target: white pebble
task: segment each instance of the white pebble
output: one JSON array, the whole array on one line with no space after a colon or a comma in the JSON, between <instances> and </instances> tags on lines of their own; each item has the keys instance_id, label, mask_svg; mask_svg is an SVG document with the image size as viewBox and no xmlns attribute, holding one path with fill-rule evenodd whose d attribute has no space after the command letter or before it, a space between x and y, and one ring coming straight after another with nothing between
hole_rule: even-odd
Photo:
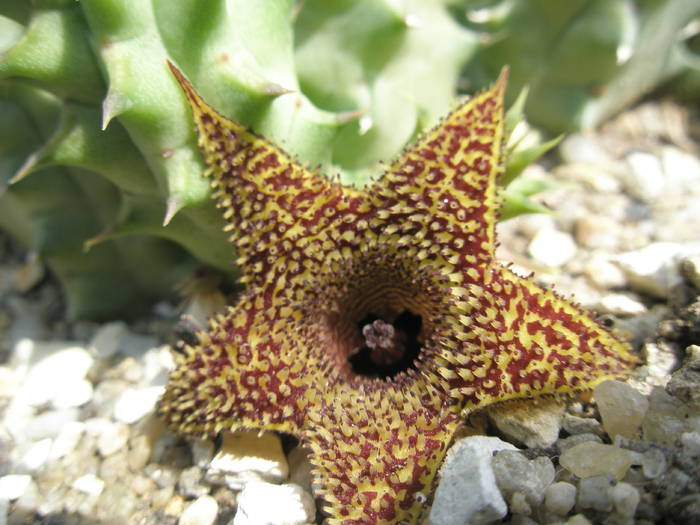
<instances>
[{"instance_id":1,"label":"white pebble","mask_svg":"<svg viewBox=\"0 0 700 525\"><path fill-rule=\"evenodd\" d=\"M0 499L13 501L21 497L30 485L32 479L30 475L11 474L0 477Z\"/></svg>"},{"instance_id":2,"label":"white pebble","mask_svg":"<svg viewBox=\"0 0 700 525\"><path fill-rule=\"evenodd\" d=\"M207 480L218 482L224 481L232 490L239 490L244 487L247 482L254 480L260 480L279 484L288 478L288 465L282 449L280 439L276 434L269 432L261 433L254 431L239 431L234 433L228 432L224 433L221 448L210 463L207 473Z\"/></svg>"},{"instance_id":3,"label":"white pebble","mask_svg":"<svg viewBox=\"0 0 700 525\"><path fill-rule=\"evenodd\" d=\"M55 438L66 426L76 422L79 418L79 411L76 407L67 409L51 410L44 412L28 421L23 430L24 438L30 441L36 441L47 438Z\"/></svg>"},{"instance_id":4,"label":"white pebble","mask_svg":"<svg viewBox=\"0 0 700 525\"><path fill-rule=\"evenodd\" d=\"M621 482L610 489L609 493L616 512L623 517L633 517L640 501L640 493L631 485L625 482Z\"/></svg>"},{"instance_id":5,"label":"white pebble","mask_svg":"<svg viewBox=\"0 0 700 525\"><path fill-rule=\"evenodd\" d=\"M127 388L121 395L115 404L114 409L113 416L115 420L128 424L134 423L154 411L157 402L165 388L161 386L155 386L142 389Z\"/></svg>"},{"instance_id":6,"label":"white pebble","mask_svg":"<svg viewBox=\"0 0 700 525\"><path fill-rule=\"evenodd\" d=\"M304 525L313 521L315 516L316 510L312 497L296 484L277 485L258 481L250 481L238 496L237 502L238 508L232 525Z\"/></svg>"},{"instance_id":7,"label":"white pebble","mask_svg":"<svg viewBox=\"0 0 700 525\"><path fill-rule=\"evenodd\" d=\"M700 177L700 161L693 155L671 146L667 146L662 149L661 157L665 176L675 188L682 188L684 187L695 188Z\"/></svg>"},{"instance_id":8,"label":"white pebble","mask_svg":"<svg viewBox=\"0 0 700 525\"><path fill-rule=\"evenodd\" d=\"M649 245L641 249L624 253L610 258L626 275L632 288L640 292L646 293L659 298L666 299L673 287L682 282L679 266L681 260L696 253L700 253L700 243L685 243L658 242Z\"/></svg>"},{"instance_id":9,"label":"white pebble","mask_svg":"<svg viewBox=\"0 0 700 525\"><path fill-rule=\"evenodd\" d=\"M169 372L174 368L175 364L172 356L172 352L169 346L166 345L153 348L147 351L140 360L143 366L143 373L142 386L164 386L167 381Z\"/></svg>"},{"instance_id":10,"label":"white pebble","mask_svg":"<svg viewBox=\"0 0 700 525\"><path fill-rule=\"evenodd\" d=\"M514 446L495 437L471 436L458 441L449 449L440 471L440 478L435 494L430 516L430 525L463 525L467 523L474 525L484 524L504 517L507 512L507 506L496 484L496 480L492 466L492 456L494 451L507 450L517 450Z\"/></svg>"},{"instance_id":11,"label":"white pebble","mask_svg":"<svg viewBox=\"0 0 700 525\"><path fill-rule=\"evenodd\" d=\"M644 303L628 294L622 293L610 293L602 297L594 306L596 311L600 313L608 313L621 316L626 316L639 315L645 313L647 309Z\"/></svg>"},{"instance_id":12,"label":"white pebble","mask_svg":"<svg viewBox=\"0 0 700 525\"><path fill-rule=\"evenodd\" d=\"M48 438L34 443L28 446L21 458L21 462L22 466L30 471L37 471L46 463L49 458L52 445L52 439Z\"/></svg>"},{"instance_id":13,"label":"white pebble","mask_svg":"<svg viewBox=\"0 0 700 525\"><path fill-rule=\"evenodd\" d=\"M74 451L83 435L85 428L85 424L78 421L74 421L68 423L63 426L54 440L50 452L50 459L54 460L59 459L69 454Z\"/></svg>"},{"instance_id":14,"label":"white pebble","mask_svg":"<svg viewBox=\"0 0 700 525\"><path fill-rule=\"evenodd\" d=\"M614 439L618 435L631 439L637 438L641 424L649 407L649 402L647 398L626 383L614 380L608 380L598 385L594 391L594 396L601 415L603 427L609 436Z\"/></svg>"},{"instance_id":15,"label":"white pebble","mask_svg":"<svg viewBox=\"0 0 700 525\"><path fill-rule=\"evenodd\" d=\"M95 497L100 495L104 489L105 483L104 481L93 474L85 474L74 481L71 485L72 488L79 491Z\"/></svg>"},{"instance_id":16,"label":"white pebble","mask_svg":"<svg viewBox=\"0 0 700 525\"><path fill-rule=\"evenodd\" d=\"M101 326L91 340L89 347L101 360L106 360L113 356L121 347L122 341L128 332L128 326L122 321L114 321Z\"/></svg>"},{"instance_id":17,"label":"white pebble","mask_svg":"<svg viewBox=\"0 0 700 525\"><path fill-rule=\"evenodd\" d=\"M561 267L575 256L577 248L575 242L570 234L556 230L551 230L545 229L538 232L534 237L528 246L528 253L539 263L549 267Z\"/></svg>"},{"instance_id":18,"label":"white pebble","mask_svg":"<svg viewBox=\"0 0 700 525\"><path fill-rule=\"evenodd\" d=\"M545 494L545 507L548 511L560 516L565 516L573 507L576 501L576 487L570 483L564 482L556 482L547 487Z\"/></svg>"},{"instance_id":19,"label":"white pebble","mask_svg":"<svg viewBox=\"0 0 700 525\"><path fill-rule=\"evenodd\" d=\"M214 498L208 495L204 495L199 497L187 507L185 509L179 518L178 525L211 525L215 522L218 512L218 504ZM268 500L267 504L271 503Z\"/></svg>"},{"instance_id":20,"label":"white pebble","mask_svg":"<svg viewBox=\"0 0 700 525\"><path fill-rule=\"evenodd\" d=\"M630 169L625 172L624 181L626 191L631 195L644 202L654 204L665 189L666 181L662 168L661 163L655 155L644 152L633 152L625 157Z\"/></svg>"},{"instance_id":21,"label":"white pebble","mask_svg":"<svg viewBox=\"0 0 700 525\"><path fill-rule=\"evenodd\" d=\"M43 405L49 403L56 407L65 408L73 406L78 406L90 400L92 393L92 385L84 379L93 363L93 359L85 349L66 342L67 346L41 359L31 366L24 381L17 394L15 399L19 402L34 406Z\"/></svg>"},{"instance_id":22,"label":"white pebble","mask_svg":"<svg viewBox=\"0 0 700 525\"><path fill-rule=\"evenodd\" d=\"M129 427L122 423L110 423L103 428L98 437L97 442L97 447L100 454L104 457L106 457L126 447L129 436Z\"/></svg>"}]
</instances>

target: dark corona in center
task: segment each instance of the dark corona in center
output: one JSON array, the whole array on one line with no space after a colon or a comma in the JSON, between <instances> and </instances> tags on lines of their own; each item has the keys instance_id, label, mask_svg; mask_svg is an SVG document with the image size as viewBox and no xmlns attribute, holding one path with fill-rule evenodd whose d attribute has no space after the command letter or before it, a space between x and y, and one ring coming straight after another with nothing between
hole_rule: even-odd
<instances>
[{"instance_id":1,"label":"dark corona in center","mask_svg":"<svg viewBox=\"0 0 700 525\"><path fill-rule=\"evenodd\" d=\"M405 309L391 321L381 318L372 312L368 314L356 325L363 345L348 358L354 374L385 379L394 377L398 373L411 369L415 369L415 363L422 345L418 338L422 327L422 317Z\"/></svg>"}]
</instances>

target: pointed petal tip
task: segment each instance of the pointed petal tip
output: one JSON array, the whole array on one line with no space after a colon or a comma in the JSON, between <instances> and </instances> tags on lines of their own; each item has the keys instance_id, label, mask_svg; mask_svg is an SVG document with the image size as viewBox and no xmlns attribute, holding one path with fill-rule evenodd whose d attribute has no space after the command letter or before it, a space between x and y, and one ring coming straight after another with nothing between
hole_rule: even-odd
<instances>
[{"instance_id":1,"label":"pointed petal tip","mask_svg":"<svg viewBox=\"0 0 700 525\"><path fill-rule=\"evenodd\" d=\"M509 77L509 73L510 67L506 65L502 67L502 68L496 81L494 85L494 90L500 92L505 93Z\"/></svg>"},{"instance_id":2,"label":"pointed petal tip","mask_svg":"<svg viewBox=\"0 0 700 525\"><path fill-rule=\"evenodd\" d=\"M200 107L204 105L203 101L191 83L184 74L174 63L169 60L165 60L175 79L184 93L190 106L193 107L199 106Z\"/></svg>"}]
</instances>

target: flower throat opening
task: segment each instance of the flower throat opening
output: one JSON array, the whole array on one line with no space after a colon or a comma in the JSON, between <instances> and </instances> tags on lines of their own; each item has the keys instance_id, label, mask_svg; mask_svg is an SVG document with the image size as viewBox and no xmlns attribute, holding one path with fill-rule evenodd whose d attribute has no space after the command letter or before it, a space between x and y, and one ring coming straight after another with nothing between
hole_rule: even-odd
<instances>
[{"instance_id":1,"label":"flower throat opening","mask_svg":"<svg viewBox=\"0 0 700 525\"><path fill-rule=\"evenodd\" d=\"M401 372L411 369L415 369L415 361L419 354L422 344L419 338L422 326L421 316L405 310L392 319L385 319L373 313L368 313L356 324L362 346L349 356L348 360L355 374L367 377L390 378Z\"/></svg>"}]
</instances>

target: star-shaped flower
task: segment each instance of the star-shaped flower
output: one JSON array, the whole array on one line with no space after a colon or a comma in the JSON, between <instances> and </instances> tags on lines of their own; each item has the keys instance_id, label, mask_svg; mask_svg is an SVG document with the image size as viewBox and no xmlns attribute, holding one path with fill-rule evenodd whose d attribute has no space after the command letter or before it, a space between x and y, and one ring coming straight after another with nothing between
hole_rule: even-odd
<instances>
[{"instance_id":1,"label":"star-shaped flower","mask_svg":"<svg viewBox=\"0 0 700 525\"><path fill-rule=\"evenodd\" d=\"M414 523L434 489L436 472L465 413L499 402L545 394L562 394L589 389L605 379L622 376L637 361L627 346L602 328L589 314L528 278L522 278L494 260L498 177L503 170L505 73L490 90L470 98L393 162L383 177L364 190L349 189L304 167L282 150L210 108L177 69L171 66L192 108L217 203L223 211L247 289L236 305L212 321L210 330L179 354L159 410L177 432L201 436L247 427L295 434L308 449L330 524Z\"/></svg>"}]
</instances>

